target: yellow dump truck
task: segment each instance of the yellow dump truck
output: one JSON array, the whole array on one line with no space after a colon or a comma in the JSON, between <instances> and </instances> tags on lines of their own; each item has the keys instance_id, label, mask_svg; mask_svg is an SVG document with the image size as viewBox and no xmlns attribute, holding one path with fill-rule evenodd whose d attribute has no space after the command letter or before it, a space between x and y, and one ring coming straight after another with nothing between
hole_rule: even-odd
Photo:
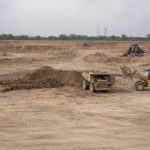
<instances>
[{"instance_id":1,"label":"yellow dump truck","mask_svg":"<svg viewBox=\"0 0 150 150\"><path fill-rule=\"evenodd\" d=\"M100 91L107 92L113 89L112 88L112 87L114 84L115 79L113 75L106 73L100 73L96 72L98 73L92 72L83 72L82 75L84 79L83 84L83 89L86 90L90 90L92 93L96 91Z\"/></svg>"}]
</instances>

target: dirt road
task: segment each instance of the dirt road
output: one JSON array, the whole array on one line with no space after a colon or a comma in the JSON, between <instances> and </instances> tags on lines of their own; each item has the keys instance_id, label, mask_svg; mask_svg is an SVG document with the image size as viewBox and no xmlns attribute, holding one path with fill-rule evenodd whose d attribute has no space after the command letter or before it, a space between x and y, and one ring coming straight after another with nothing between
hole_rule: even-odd
<instances>
[{"instance_id":1,"label":"dirt road","mask_svg":"<svg viewBox=\"0 0 150 150\"><path fill-rule=\"evenodd\" d=\"M50 149L57 150L63 150L82 149L80 150L94 149L98 150L102 149L115 150L129 149L134 150L140 149L147 150L150 148L149 138L150 140L150 100L149 102L150 92L144 92L142 93L116 90L108 94L99 93L93 94L81 90L68 87L55 89L29 90L31 91L17 91L0 94L0 150L7 150L46 150Z\"/></svg>"}]
</instances>

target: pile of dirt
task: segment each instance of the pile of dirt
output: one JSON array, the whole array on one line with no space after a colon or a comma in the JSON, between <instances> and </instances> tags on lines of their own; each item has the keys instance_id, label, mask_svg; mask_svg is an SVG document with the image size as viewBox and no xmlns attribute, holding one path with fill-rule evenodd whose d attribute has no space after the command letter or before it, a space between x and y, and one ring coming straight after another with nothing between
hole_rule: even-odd
<instances>
[{"instance_id":1,"label":"pile of dirt","mask_svg":"<svg viewBox=\"0 0 150 150\"><path fill-rule=\"evenodd\" d=\"M121 57L109 57L107 56L103 53L94 53L96 54L92 54L85 56L85 60L89 62L104 63L109 63L107 64L112 63L129 63L133 62L133 59L130 57L125 58Z\"/></svg>"},{"instance_id":2,"label":"pile of dirt","mask_svg":"<svg viewBox=\"0 0 150 150\"><path fill-rule=\"evenodd\" d=\"M42 67L33 71L33 72L28 73L22 78L16 80L12 82L13 81L8 80L7 82L3 81L4 82L0 81L0 84L4 86L2 87L5 87L5 91L14 90L26 89L41 88L57 88L59 87L66 86L81 87L82 85L83 78L81 74L79 72L73 71L67 71L57 70L48 66L43 66L45 67Z\"/></svg>"},{"instance_id":3,"label":"pile of dirt","mask_svg":"<svg viewBox=\"0 0 150 150\"><path fill-rule=\"evenodd\" d=\"M133 56L143 56L145 52L143 52L145 51L136 44L134 44L130 46L128 50L126 50L124 54L123 53L122 57Z\"/></svg>"},{"instance_id":4,"label":"pile of dirt","mask_svg":"<svg viewBox=\"0 0 150 150\"><path fill-rule=\"evenodd\" d=\"M105 54L104 53L100 53L96 52L98 53L92 54L85 56L85 60L91 62L104 62L107 58Z\"/></svg>"},{"instance_id":5,"label":"pile of dirt","mask_svg":"<svg viewBox=\"0 0 150 150\"><path fill-rule=\"evenodd\" d=\"M1 54L1 56L6 57L7 56L7 52L3 51Z\"/></svg>"},{"instance_id":6,"label":"pile of dirt","mask_svg":"<svg viewBox=\"0 0 150 150\"><path fill-rule=\"evenodd\" d=\"M122 64L127 63L131 63L135 61L130 57L125 58L115 57L108 57L105 61L105 63L118 63L116 64L120 63L124 63Z\"/></svg>"},{"instance_id":7,"label":"pile of dirt","mask_svg":"<svg viewBox=\"0 0 150 150\"><path fill-rule=\"evenodd\" d=\"M0 58L0 64L5 64L9 65L14 64L29 63L32 63L37 61L37 59L29 58Z\"/></svg>"}]
</instances>

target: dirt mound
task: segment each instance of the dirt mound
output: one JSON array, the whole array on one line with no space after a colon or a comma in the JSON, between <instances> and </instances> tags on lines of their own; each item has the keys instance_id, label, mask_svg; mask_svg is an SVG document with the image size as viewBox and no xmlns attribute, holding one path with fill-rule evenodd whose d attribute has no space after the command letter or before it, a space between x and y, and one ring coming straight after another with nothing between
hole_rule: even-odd
<instances>
[{"instance_id":1,"label":"dirt mound","mask_svg":"<svg viewBox=\"0 0 150 150\"><path fill-rule=\"evenodd\" d=\"M18 64L23 63L32 63L37 61L37 59L29 58L0 58L0 64L7 64L8 65L17 63L15 64L17 64L20 63Z\"/></svg>"},{"instance_id":2,"label":"dirt mound","mask_svg":"<svg viewBox=\"0 0 150 150\"><path fill-rule=\"evenodd\" d=\"M124 58L116 57L110 57L106 59L105 62L106 63L132 63L133 61L131 57Z\"/></svg>"},{"instance_id":3,"label":"dirt mound","mask_svg":"<svg viewBox=\"0 0 150 150\"><path fill-rule=\"evenodd\" d=\"M55 69L48 66L43 66L45 67L42 67L33 71L34 72L27 73L23 78L15 80L14 82L9 81L5 80L8 82L2 81L4 82L0 82L0 84L7 88L4 89L7 90L17 90L24 89L41 88L55 88L65 86L81 87L83 79L80 73L75 71L69 71L55 70Z\"/></svg>"},{"instance_id":4,"label":"dirt mound","mask_svg":"<svg viewBox=\"0 0 150 150\"><path fill-rule=\"evenodd\" d=\"M91 62L104 62L106 59L106 57L104 53L100 53L96 52L98 53L92 54L85 56L85 60Z\"/></svg>"},{"instance_id":5,"label":"dirt mound","mask_svg":"<svg viewBox=\"0 0 150 150\"><path fill-rule=\"evenodd\" d=\"M96 54L91 54L86 56L85 59L85 60L89 62L104 63L130 63L134 60L130 57L109 57L107 56L103 53L94 53Z\"/></svg>"},{"instance_id":6,"label":"dirt mound","mask_svg":"<svg viewBox=\"0 0 150 150\"><path fill-rule=\"evenodd\" d=\"M1 54L1 56L6 57L7 55L7 54L4 50Z\"/></svg>"}]
</instances>

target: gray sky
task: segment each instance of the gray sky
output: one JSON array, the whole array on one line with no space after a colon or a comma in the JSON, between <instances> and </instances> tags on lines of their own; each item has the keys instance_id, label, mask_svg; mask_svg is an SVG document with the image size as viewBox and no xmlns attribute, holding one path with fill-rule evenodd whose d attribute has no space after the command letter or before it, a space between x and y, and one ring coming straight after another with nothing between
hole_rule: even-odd
<instances>
[{"instance_id":1,"label":"gray sky","mask_svg":"<svg viewBox=\"0 0 150 150\"><path fill-rule=\"evenodd\" d=\"M144 36L150 32L150 0L0 0L0 33L24 34L33 35L44 35L42 36L65 34L73 34L96 35L96 29L98 24L99 30L100 35L104 35L104 28L107 27L108 29L108 35L117 35L126 34L129 36Z\"/></svg>"}]
</instances>

